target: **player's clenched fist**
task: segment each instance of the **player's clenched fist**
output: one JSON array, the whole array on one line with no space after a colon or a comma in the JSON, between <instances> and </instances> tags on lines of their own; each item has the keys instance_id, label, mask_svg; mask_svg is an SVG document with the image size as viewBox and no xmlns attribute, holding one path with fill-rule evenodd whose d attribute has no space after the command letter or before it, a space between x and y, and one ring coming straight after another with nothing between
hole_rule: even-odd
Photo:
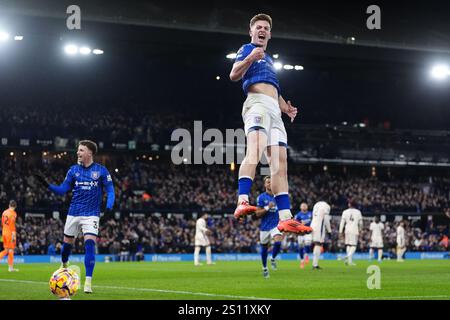
<instances>
[{"instance_id":1,"label":"player's clenched fist","mask_svg":"<svg viewBox=\"0 0 450 320\"><path fill-rule=\"evenodd\" d=\"M251 55L249 55L252 61L255 61L263 59L265 54L263 49L259 47L255 48L254 48L250 54Z\"/></svg>"}]
</instances>

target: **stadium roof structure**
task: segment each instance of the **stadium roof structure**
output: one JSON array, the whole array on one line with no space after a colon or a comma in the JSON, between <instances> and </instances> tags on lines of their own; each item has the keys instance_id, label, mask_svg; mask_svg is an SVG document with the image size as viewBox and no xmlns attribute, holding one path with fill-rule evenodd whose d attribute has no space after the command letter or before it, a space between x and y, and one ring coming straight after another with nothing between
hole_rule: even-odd
<instances>
[{"instance_id":1,"label":"stadium roof structure","mask_svg":"<svg viewBox=\"0 0 450 320\"><path fill-rule=\"evenodd\" d=\"M43 103L57 95L65 95L64 99L84 103L78 92L116 100L126 94L137 97L137 103L145 105L151 100L155 105L170 104L187 108L210 108L212 102L217 109L225 110L242 104L242 93L240 85L227 80L232 61L224 57L249 40L247 29L249 18L257 12L269 12L274 20L273 38L270 43L269 54L279 53L283 63L304 65L303 71L280 72L283 94L301 107L302 124L361 122L368 117L371 127L389 120L394 128L434 129L443 130L449 129L450 117L448 81L437 84L428 78L429 70L436 61L450 61L450 22L446 16L450 5L442 1L415 2L405 1L376 1L381 8L382 29L371 31L366 26L368 1L323 1L290 3L262 1L255 3L228 1L200 1L186 2L170 0L162 1L115 1L80 0L76 2L81 7L82 31L66 29L67 7L73 3L67 0L51 1L0 0L0 28L6 25L26 36L24 41L3 51L0 57L2 97L14 103L35 96ZM105 51L104 56L93 59L67 59L61 49L68 41L76 39L90 43ZM15 77L24 83L21 90L27 90L28 95L18 95L18 86L7 90ZM176 86L177 94L168 95L174 88L174 80L185 85ZM71 89L77 97L68 97ZM219 94L223 97L219 102L216 98ZM199 91L210 94L197 95ZM194 74L198 81L191 81Z\"/></svg>"},{"instance_id":2,"label":"stadium roof structure","mask_svg":"<svg viewBox=\"0 0 450 320\"><path fill-rule=\"evenodd\" d=\"M247 34L246 26L251 16L259 12L265 12L271 14L274 20L274 30L279 38L328 43L347 44L362 46L446 53L450 53L450 22L448 18L450 4L445 1L376 1L381 10L381 30L369 30L366 26L366 21L369 16L365 10L374 3L370 1L292 1L269 1L263 0L256 2L234 1L182 1L170 0L160 1L150 0L144 1L140 0L118 1L79 0L75 3L81 7L83 20L132 25L243 35ZM73 3L66 0L60 1L42 0L38 1L16 0L1 0L0 5L0 12L7 15L22 15L59 18L67 17L66 8ZM348 41L353 37L354 41Z\"/></svg>"}]
</instances>

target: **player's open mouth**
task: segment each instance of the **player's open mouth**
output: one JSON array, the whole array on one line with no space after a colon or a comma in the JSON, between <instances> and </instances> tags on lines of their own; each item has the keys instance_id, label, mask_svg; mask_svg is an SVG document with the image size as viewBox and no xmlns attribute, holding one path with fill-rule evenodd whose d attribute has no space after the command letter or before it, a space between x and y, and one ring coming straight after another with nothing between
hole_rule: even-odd
<instances>
[{"instance_id":1,"label":"player's open mouth","mask_svg":"<svg viewBox=\"0 0 450 320\"><path fill-rule=\"evenodd\" d=\"M265 36L264 35L260 35L257 37L261 40L265 40Z\"/></svg>"}]
</instances>

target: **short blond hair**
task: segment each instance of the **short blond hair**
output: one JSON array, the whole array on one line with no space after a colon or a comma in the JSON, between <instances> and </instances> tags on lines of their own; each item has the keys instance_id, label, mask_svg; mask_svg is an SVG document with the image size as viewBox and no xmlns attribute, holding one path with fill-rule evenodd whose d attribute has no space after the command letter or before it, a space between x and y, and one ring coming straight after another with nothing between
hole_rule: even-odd
<instances>
[{"instance_id":1,"label":"short blond hair","mask_svg":"<svg viewBox=\"0 0 450 320\"><path fill-rule=\"evenodd\" d=\"M270 27L271 30L272 28L272 19L269 15L262 13L258 13L260 14L256 14L250 21L250 28L258 21L266 21L269 23Z\"/></svg>"},{"instance_id":2,"label":"short blond hair","mask_svg":"<svg viewBox=\"0 0 450 320\"><path fill-rule=\"evenodd\" d=\"M97 144L94 142L90 140L81 140L78 145L84 146L88 148L92 153L94 156L97 153L98 149Z\"/></svg>"}]
</instances>

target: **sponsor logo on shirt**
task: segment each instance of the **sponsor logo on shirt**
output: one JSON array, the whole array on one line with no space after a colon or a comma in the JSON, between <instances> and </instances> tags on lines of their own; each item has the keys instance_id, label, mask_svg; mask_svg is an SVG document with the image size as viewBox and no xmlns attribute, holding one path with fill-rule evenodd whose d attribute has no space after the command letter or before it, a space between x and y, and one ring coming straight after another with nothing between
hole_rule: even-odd
<instances>
[{"instance_id":1,"label":"sponsor logo on shirt","mask_svg":"<svg viewBox=\"0 0 450 320\"><path fill-rule=\"evenodd\" d=\"M75 185L78 186L84 186L97 187L98 185L98 181L89 181L91 182L85 181L83 182L75 181Z\"/></svg>"}]
</instances>

